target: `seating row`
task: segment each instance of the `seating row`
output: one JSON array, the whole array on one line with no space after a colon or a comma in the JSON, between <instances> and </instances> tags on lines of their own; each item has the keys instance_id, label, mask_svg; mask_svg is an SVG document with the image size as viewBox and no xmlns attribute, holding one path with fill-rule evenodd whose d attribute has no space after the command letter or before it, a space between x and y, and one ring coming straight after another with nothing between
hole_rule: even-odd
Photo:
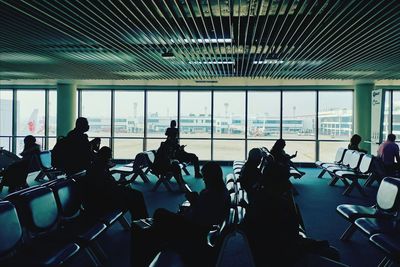
<instances>
[{"instance_id":1,"label":"seating row","mask_svg":"<svg viewBox=\"0 0 400 267\"><path fill-rule=\"evenodd\" d=\"M370 155L356 151L342 148L339 148L336 154L334 163L327 163L319 161L314 164L323 170L321 172L318 176L320 179L327 172L331 177L330 183L328 184L332 186L336 184L338 180L341 180L345 186L345 191L344 189L343 195L349 195L355 187L359 191L361 195L366 196L366 194L359 182L360 179L366 180L365 185L372 183L374 176L373 163L374 157Z\"/></svg>"},{"instance_id":2,"label":"seating row","mask_svg":"<svg viewBox=\"0 0 400 267\"><path fill-rule=\"evenodd\" d=\"M168 191L172 191L169 181L172 177L172 173L157 174L152 171L152 165L154 162L156 150L151 150L138 153L133 161L123 166L117 167L111 169L111 174L119 174L120 176L118 182L122 184L128 184L134 182L139 175L145 183L151 182L147 176L148 173L151 172L156 175L158 179L155 185L153 186L152 191L156 191L158 187L162 184L166 187ZM181 169L186 175L191 175L187 169L187 163L180 163L179 165ZM128 176L132 176L128 180L126 179Z\"/></svg>"},{"instance_id":3,"label":"seating row","mask_svg":"<svg viewBox=\"0 0 400 267\"><path fill-rule=\"evenodd\" d=\"M129 225L123 216L123 211L114 211L99 215L90 213L84 209L82 194L79 184L75 179L58 179L41 186L36 186L9 194L0 204L0 225L5 226L0 228L0 265L7 266L59 266L66 262L81 250L85 251L95 266L100 265L108 258L97 241L99 236L117 220L128 230Z\"/></svg>"},{"instance_id":4,"label":"seating row","mask_svg":"<svg viewBox=\"0 0 400 267\"><path fill-rule=\"evenodd\" d=\"M370 241L388 255L382 261L380 266L385 266L392 261L400 262L400 230L398 227L398 217L400 209L400 178L386 177L382 181L379 187L376 198L376 204L370 207L348 204L342 204L337 207L337 212L351 224L349 226L340 238L343 241L348 241L356 230L359 230L368 236Z\"/></svg>"}]
</instances>

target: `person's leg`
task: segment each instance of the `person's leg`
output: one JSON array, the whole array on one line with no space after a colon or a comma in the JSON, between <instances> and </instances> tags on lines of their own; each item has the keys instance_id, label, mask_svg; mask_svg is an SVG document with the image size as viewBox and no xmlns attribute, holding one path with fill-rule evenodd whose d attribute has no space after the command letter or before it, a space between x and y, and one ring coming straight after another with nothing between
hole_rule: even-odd
<instances>
[{"instance_id":1,"label":"person's leg","mask_svg":"<svg viewBox=\"0 0 400 267\"><path fill-rule=\"evenodd\" d=\"M117 194L119 195L121 206L121 208L126 208L130 211L132 219L133 220L135 220L143 218L147 218L149 217L146 204L143 195L140 191L126 187L122 187L118 190Z\"/></svg>"},{"instance_id":2,"label":"person's leg","mask_svg":"<svg viewBox=\"0 0 400 267\"><path fill-rule=\"evenodd\" d=\"M179 160L182 162L189 162L193 164L194 165L195 175L196 178L202 178L202 176L200 173L199 164L199 160L195 153L189 153L185 151L182 151L179 155Z\"/></svg>"},{"instance_id":3,"label":"person's leg","mask_svg":"<svg viewBox=\"0 0 400 267\"><path fill-rule=\"evenodd\" d=\"M180 166L178 161L173 161L171 164L171 171L179 186L182 191L187 191L185 185L186 184L182 176Z\"/></svg>"}]
</instances>

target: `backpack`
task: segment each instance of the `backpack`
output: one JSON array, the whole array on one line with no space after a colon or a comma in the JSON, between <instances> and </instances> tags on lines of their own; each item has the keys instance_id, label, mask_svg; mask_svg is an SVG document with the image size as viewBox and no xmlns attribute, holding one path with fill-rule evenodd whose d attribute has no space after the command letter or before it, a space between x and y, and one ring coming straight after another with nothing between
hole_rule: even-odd
<instances>
[{"instance_id":1,"label":"backpack","mask_svg":"<svg viewBox=\"0 0 400 267\"><path fill-rule=\"evenodd\" d=\"M61 170L65 169L65 165L67 158L69 146L68 143L68 138L66 137L59 137L51 152L51 156L52 166L56 168Z\"/></svg>"}]
</instances>

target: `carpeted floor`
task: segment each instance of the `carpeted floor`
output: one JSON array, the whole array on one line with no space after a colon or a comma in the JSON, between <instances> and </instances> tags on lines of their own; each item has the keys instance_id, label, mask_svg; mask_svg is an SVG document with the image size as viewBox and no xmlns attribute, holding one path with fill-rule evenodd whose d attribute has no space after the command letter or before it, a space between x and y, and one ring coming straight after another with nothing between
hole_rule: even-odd
<instances>
[{"instance_id":1,"label":"carpeted floor","mask_svg":"<svg viewBox=\"0 0 400 267\"><path fill-rule=\"evenodd\" d=\"M376 183L370 188L365 189L369 197L362 197L355 189L349 197L342 196L343 186L340 181L334 186L328 186L328 177L320 179L316 178L319 173L319 169L313 168L302 168L307 173L302 179L294 180L293 183L300 194L294 198L299 205L302 213L308 237L321 240L327 240L340 251L342 262L351 266L361 266L359 267L377 266L384 255L369 242L366 236L358 232L353 237L351 242L341 242L339 238L343 231L347 228L348 223L336 213L336 206L340 204L347 203L366 205L370 205L374 204L377 187ZM99 242L108 256L109 260L107 266L120 266L118 267L130 266L130 236L128 231L124 231L117 222L106 233L101 236ZM156 179L156 178L150 175L151 184L145 184L139 179L131 185L144 193L149 212L151 215L159 206L173 211L177 210L179 204L183 202L185 198L183 193L170 193L161 185L157 192L150 191ZM200 191L204 186L202 179L196 179L191 176L184 176L185 179L193 191ZM80 253L68 266L90 266L90 262L88 258L84 253ZM233 168L227 167L223 167L224 175L231 172ZM28 180L30 185L35 184L34 177L32 174ZM5 187L0 195L0 198L5 197L7 189ZM193 173L193 169L189 168L189 172ZM176 183L174 188L177 189Z\"/></svg>"}]
</instances>

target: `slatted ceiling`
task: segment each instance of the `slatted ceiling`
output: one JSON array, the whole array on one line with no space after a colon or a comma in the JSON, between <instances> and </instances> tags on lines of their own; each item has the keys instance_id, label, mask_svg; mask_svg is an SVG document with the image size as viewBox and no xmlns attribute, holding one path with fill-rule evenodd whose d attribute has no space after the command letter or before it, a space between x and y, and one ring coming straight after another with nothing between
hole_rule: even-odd
<instances>
[{"instance_id":1,"label":"slatted ceiling","mask_svg":"<svg viewBox=\"0 0 400 267\"><path fill-rule=\"evenodd\" d=\"M30 1L0 0L0 79L28 78L81 79L125 79L172 80L179 79L202 80L223 77L235 77L287 79L400 79L400 0L379 1L373 0L172 0L138 0L48 1L42 0ZM173 53L174 58L162 58L163 53Z\"/></svg>"}]
</instances>

